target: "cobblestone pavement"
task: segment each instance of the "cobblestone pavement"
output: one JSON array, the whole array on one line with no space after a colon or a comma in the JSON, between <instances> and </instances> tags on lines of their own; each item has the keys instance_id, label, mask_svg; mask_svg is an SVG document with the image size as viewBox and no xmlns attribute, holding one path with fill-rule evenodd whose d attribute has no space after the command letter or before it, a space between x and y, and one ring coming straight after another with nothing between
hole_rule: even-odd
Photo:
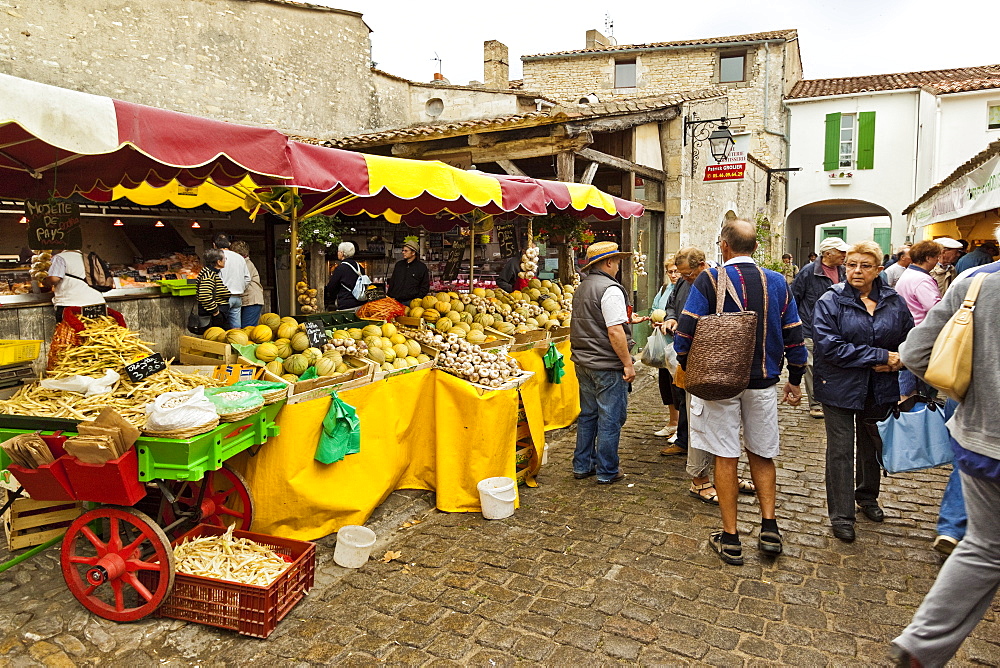
<instances>
[{"instance_id":1,"label":"cobblestone pavement","mask_svg":"<svg viewBox=\"0 0 1000 668\"><path fill-rule=\"evenodd\" d=\"M688 496L682 460L658 455L664 441L649 435L665 420L654 383L646 378L634 396L621 450L626 481L607 487L571 477L572 429L555 439L537 489L522 489L521 507L511 519L488 522L477 515L425 512L422 522L391 534L381 548L401 552L401 559L386 563L373 561L354 573L332 564L332 539L321 541L316 587L265 642L178 621L149 619L133 624L116 624L88 615L68 594L59 573L54 549L0 576L0 666L137 665L243 665L372 664L506 666L527 662L557 666L626 663L646 665L885 665L886 644L908 621L935 577L941 558L929 548L946 470L895 476L883 482L884 524L859 519L857 542L848 546L831 537L825 518L822 421L808 419L804 409L781 408L784 453L779 460L779 519L786 541L786 554L776 559L759 557L752 540L745 540L746 566L724 566L705 543L709 531L718 527L717 509ZM1000 599L959 653L953 665L1000 665ZM741 497L741 533L756 529L756 501Z\"/></svg>"}]
</instances>

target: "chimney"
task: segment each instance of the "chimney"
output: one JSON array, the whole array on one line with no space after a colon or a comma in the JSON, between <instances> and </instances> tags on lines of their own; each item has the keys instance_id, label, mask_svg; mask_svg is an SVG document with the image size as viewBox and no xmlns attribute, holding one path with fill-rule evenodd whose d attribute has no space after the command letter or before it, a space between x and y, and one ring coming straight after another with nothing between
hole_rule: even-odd
<instances>
[{"instance_id":1,"label":"chimney","mask_svg":"<svg viewBox=\"0 0 1000 668\"><path fill-rule=\"evenodd\" d=\"M592 30L586 31L586 49L600 49L612 46L610 40L597 30Z\"/></svg>"},{"instance_id":2,"label":"chimney","mask_svg":"<svg viewBox=\"0 0 1000 668\"><path fill-rule=\"evenodd\" d=\"M495 40L484 41L484 81L487 88L505 90L509 88L509 71L508 48L505 44Z\"/></svg>"}]
</instances>

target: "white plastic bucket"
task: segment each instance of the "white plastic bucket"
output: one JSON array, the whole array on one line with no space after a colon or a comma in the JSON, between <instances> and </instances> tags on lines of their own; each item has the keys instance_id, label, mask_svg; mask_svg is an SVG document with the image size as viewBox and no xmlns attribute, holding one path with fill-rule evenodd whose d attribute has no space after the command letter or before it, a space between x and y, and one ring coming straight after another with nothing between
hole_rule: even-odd
<instances>
[{"instance_id":1,"label":"white plastic bucket","mask_svg":"<svg viewBox=\"0 0 1000 668\"><path fill-rule=\"evenodd\" d=\"M508 477L492 477L480 481L477 486L479 492L483 517L487 519L501 519L511 516L514 511L514 504L517 494L515 481Z\"/></svg>"},{"instance_id":2,"label":"white plastic bucket","mask_svg":"<svg viewBox=\"0 0 1000 668\"><path fill-rule=\"evenodd\" d=\"M337 534L337 542L335 547L334 558L335 563L346 568L360 568L368 561L372 548L376 540L376 533L364 526L348 525L341 528Z\"/></svg>"}]
</instances>

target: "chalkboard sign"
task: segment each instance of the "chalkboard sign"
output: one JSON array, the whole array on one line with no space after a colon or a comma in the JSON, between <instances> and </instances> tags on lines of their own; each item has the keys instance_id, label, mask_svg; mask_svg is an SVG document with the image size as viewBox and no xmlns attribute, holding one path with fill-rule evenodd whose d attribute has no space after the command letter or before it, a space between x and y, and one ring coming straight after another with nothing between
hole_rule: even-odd
<instances>
[{"instance_id":1,"label":"chalkboard sign","mask_svg":"<svg viewBox=\"0 0 1000 668\"><path fill-rule=\"evenodd\" d=\"M139 382L158 372L167 369L166 364L159 352L125 366L125 371L129 378L134 382Z\"/></svg>"},{"instance_id":2,"label":"chalkboard sign","mask_svg":"<svg viewBox=\"0 0 1000 668\"><path fill-rule=\"evenodd\" d=\"M309 340L310 346L321 349L328 342L328 338L325 332L324 327L322 322L314 321L305 322L305 332Z\"/></svg>"},{"instance_id":3,"label":"chalkboard sign","mask_svg":"<svg viewBox=\"0 0 1000 668\"><path fill-rule=\"evenodd\" d=\"M177 280L178 278L177 274L173 273L168 273L163 276L163 280Z\"/></svg>"},{"instance_id":4,"label":"chalkboard sign","mask_svg":"<svg viewBox=\"0 0 1000 668\"><path fill-rule=\"evenodd\" d=\"M429 237L429 246L432 248L439 248L443 247L443 234L437 233L432 233Z\"/></svg>"},{"instance_id":5,"label":"chalkboard sign","mask_svg":"<svg viewBox=\"0 0 1000 668\"><path fill-rule=\"evenodd\" d=\"M160 274L164 273L169 269L168 265L149 265L146 269L147 273L154 274Z\"/></svg>"},{"instance_id":6,"label":"chalkboard sign","mask_svg":"<svg viewBox=\"0 0 1000 668\"><path fill-rule=\"evenodd\" d=\"M518 252L517 239L515 227L513 221L498 221L495 225L494 229L500 249L501 258L508 259L515 256Z\"/></svg>"},{"instance_id":7,"label":"chalkboard sign","mask_svg":"<svg viewBox=\"0 0 1000 668\"><path fill-rule=\"evenodd\" d=\"M454 242L447 256L445 268L442 273L441 280L445 282L454 281L458 276L459 268L466 252L467 241L464 237Z\"/></svg>"},{"instance_id":8,"label":"chalkboard sign","mask_svg":"<svg viewBox=\"0 0 1000 668\"><path fill-rule=\"evenodd\" d=\"M147 282L155 282L159 281L164 280L163 276L159 274L153 274L147 276Z\"/></svg>"},{"instance_id":9,"label":"chalkboard sign","mask_svg":"<svg viewBox=\"0 0 1000 668\"><path fill-rule=\"evenodd\" d=\"M28 220L28 247L33 250L80 250L82 246L79 205L73 202L51 199L53 200L25 200L25 214Z\"/></svg>"},{"instance_id":10,"label":"chalkboard sign","mask_svg":"<svg viewBox=\"0 0 1000 668\"><path fill-rule=\"evenodd\" d=\"M87 305L81 307L81 316L87 318L96 318L108 315L107 310L107 306L104 302L100 304Z\"/></svg>"}]
</instances>

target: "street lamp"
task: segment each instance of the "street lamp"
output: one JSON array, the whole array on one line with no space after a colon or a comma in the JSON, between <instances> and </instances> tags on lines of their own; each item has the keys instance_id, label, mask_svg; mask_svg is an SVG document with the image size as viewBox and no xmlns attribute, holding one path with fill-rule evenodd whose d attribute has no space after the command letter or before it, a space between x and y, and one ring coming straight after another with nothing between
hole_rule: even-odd
<instances>
[{"instance_id":1,"label":"street lamp","mask_svg":"<svg viewBox=\"0 0 1000 668\"><path fill-rule=\"evenodd\" d=\"M725 162L735 144L732 134L729 129L729 124L731 120L743 119L743 115L737 118L722 117L711 119L698 119L696 112L685 116L684 121L683 144L687 145L690 136L692 146L691 174L694 176L698 153L698 145L706 141L709 143L711 155L719 163ZM709 124L719 124L710 130Z\"/></svg>"},{"instance_id":2,"label":"street lamp","mask_svg":"<svg viewBox=\"0 0 1000 668\"><path fill-rule=\"evenodd\" d=\"M710 146L710 151L714 159L719 163L725 162L728 156L735 144L733 137L724 120L716 129L712 131L708 138L708 142Z\"/></svg>"}]
</instances>

